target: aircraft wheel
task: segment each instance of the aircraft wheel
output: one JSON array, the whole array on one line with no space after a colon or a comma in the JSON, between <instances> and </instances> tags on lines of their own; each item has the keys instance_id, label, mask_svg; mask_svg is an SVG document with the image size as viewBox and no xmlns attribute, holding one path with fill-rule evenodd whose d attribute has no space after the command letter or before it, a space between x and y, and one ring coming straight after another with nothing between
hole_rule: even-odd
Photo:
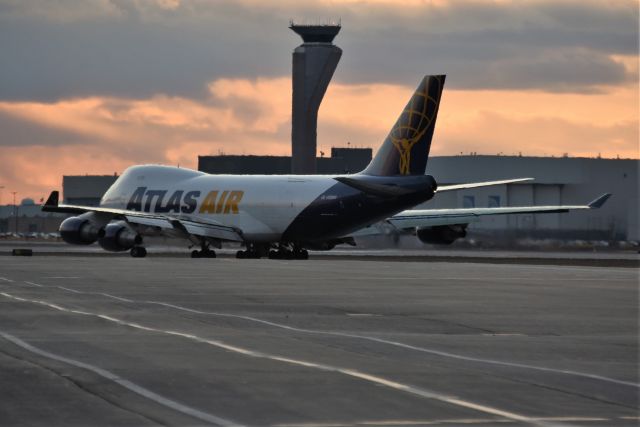
<instances>
[{"instance_id":1,"label":"aircraft wheel","mask_svg":"<svg viewBox=\"0 0 640 427\"><path fill-rule=\"evenodd\" d=\"M297 250L296 249L293 253L293 259L300 260L304 260L308 259L309 255L307 250L301 249Z\"/></svg>"},{"instance_id":2,"label":"aircraft wheel","mask_svg":"<svg viewBox=\"0 0 640 427\"><path fill-rule=\"evenodd\" d=\"M200 258L201 256L201 255L200 251L196 250L193 250L191 253L191 258Z\"/></svg>"},{"instance_id":3,"label":"aircraft wheel","mask_svg":"<svg viewBox=\"0 0 640 427\"><path fill-rule=\"evenodd\" d=\"M200 256L204 258L216 258L217 255L216 255L215 251L211 250L207 250L205 251L201 251L201 255Z\"/></svg>"},{"instance_id":4,"label":"aircraft wheel","mask_svg":"<svg viewBox=\"0 0 640 427\"><path fill-rule=\"evenodd\" d=\"M236 252L236 258L238 259L242 259L246 258L246 251L240 250Z\"/></svg>"},{"instance_id":5,"label":"aircraft wheel","mask_svg":"<svg viewBox=\"0 0 640 427\"><path fill-rule=\"evenodd\" d=\"M268 255L269 259L276 259L278 260L291 259L291 252L286 250L280 249L277 250L271 250Z\"/></svg>"},{"instance_id":6,"label":"aircraft wheel","mask_svg":"<svg viewBox=\"0 0 640 427\"><path fill-rule=\"evenodd\" d=\"M138 246L134 246L130 251L130 255L135 258L141 258L146 257L147 253L146 249L144 247Z\"/></svg>"}]
</instances>

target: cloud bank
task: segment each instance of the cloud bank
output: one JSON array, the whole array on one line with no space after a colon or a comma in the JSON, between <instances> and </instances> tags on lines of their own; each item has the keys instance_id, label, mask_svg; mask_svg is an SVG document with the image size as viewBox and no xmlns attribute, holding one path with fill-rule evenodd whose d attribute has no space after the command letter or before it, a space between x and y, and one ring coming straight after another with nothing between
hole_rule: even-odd
<instances>
[{"instance_id":1,"label":"cloud bank","mask_svg":"<svg viewBox=\"0 0 640 427\"><path fill-rule=\"evenodd\" d=\"M161 93L173 96L206 97L206 83L221 78L282 77L290 74L291 50L301 42L287 27L289 18L303 17L341 18L344 27L335 42L346 52L335 76L337 82L353 84L372 83L411 84L423 74L448 73L451 88L479 89L519 89L570 92L589 92L601 86L613 86L638 78L612 57L616 55L638 55L638 4L634 0L611 2L594 0L540 1L527 0L515 1L318 1L314 2L233 0L150 1L108 0L6 0L0 3L0 50L4 58L0 71L0 99L53 101L70 97L100 95L132 97L146 97Z\"/></svg>"}]
</instances>

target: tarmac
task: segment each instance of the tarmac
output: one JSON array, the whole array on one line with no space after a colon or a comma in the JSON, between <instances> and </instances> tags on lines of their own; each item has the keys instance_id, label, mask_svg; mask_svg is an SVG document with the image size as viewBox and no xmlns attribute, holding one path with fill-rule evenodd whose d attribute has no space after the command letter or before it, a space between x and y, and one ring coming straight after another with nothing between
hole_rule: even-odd
<instances>
[{"instance_id":1,"label":"tarmac","mask_svg":"<svg viewBox=\"0 0 640 427\"><path fill-rule=\"evenodd\" d=\"M395 248L376 249L372 248L353 248L343 245L329 251L310 251L312 259L417 262L464 262L502 264L553 265L600 267L617 267L640 268L640 252L636 247L623 250L596 249L586 250L564 249L566 250L534 248L514 250L479 249L469 249L447 246L424 247L419 249ZM34 256L129 257L129 252L107 252L96 244L87 246L81 245L70 245L60 241L24 240L0 240L0 256L10 256L15 248L31 250ZM182 241L149 238L153 242L147 248L151 257L189 257L189 252ZM242 247L227 246L222 249L216 249L218 257L235 258L235 252Z\"/></svg>"},{"instance_id":2,"label":"tarmac","mask_svg":"<svg viewBox=\"0 0 640 427\"><path fill-rule=\"evenodd\" d=\"M509 262L428 262L340 257L292 261L181 258L177 256L124 257L61 255L36 256L29 257L0 256L0 426L44 426L249 425L291 427L455 425L474 426L636 426L640 420L638 360L638 268L612 266L534 265L513 260Z\"/></svg>"}]
</instances>

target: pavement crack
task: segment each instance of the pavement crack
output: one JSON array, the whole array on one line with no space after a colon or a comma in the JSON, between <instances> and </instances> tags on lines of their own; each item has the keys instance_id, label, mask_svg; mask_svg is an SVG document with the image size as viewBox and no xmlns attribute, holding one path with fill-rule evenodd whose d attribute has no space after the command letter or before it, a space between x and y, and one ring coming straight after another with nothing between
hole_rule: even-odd
<instances>
[{"instance_id":1,"label":"pavement crack","mask_svg":"<svg viewBox=\"0 0 640 427\"><path fill-rule=\"evenodd\" d=\"M621 407L630 409L637 410L637 406L632 406L602 398L573 391L568 390L539 383L530 381L521 380L505 376L495 375L493 376L504 378L517 383L529 385L536 387L542 388L548 390L559 392L570 395L587 399L603 403Z\"/></svg>"},{"instance_id":2,"label":"pavement crack","mask_svg":"<svg viewBox=\"0 0 640 427\"><path fill-rule=\"evenodd\" d=\"M87 387L79 381L68 375L66 375L46 365L33 360L18 356L4 350L0 349L0 353L15 360L37 367L53 374L59 378L70 383L80 390L107 403L112 406L140 417L150 422L163 426L167 426L171 425L162 421L138 412L121 405L115 401L94 391Z\"/></svg>"},{"instance_id":3,"label":"pavement crack","mask_svg":"<svg viewBox=\"0 0 640 427\"><path fill-rule=\"evenodd\" d=\"M480 327L476 327L468 325L461 323L440 319L418 316L418 318L431 322L438 323L445 325L451 325L475 331L480 331L484 333L492 334L496 334L499 332L489 329L482 328Z\"/></svg>"}]
</instances>

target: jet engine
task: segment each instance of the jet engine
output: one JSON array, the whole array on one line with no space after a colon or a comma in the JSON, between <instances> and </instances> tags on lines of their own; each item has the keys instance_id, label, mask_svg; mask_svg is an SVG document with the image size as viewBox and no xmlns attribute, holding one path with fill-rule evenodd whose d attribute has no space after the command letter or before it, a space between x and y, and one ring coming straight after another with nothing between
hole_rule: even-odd
<instances>
[{"instance_id":1,"label":"jet engine","mask_svg":"<svg viewBox=\"0 0 640 427\"><path fill-rule=\"evenodd\" d=\"M64 220L61 224L59 230L61 237L66 243L78 245L88 245L93 243L101 237L104 233L104 229L93 223L88 217L82 215L77 217L70 217Z\"/></svg>"},{"instance_id":2,"label":"jet engine","mask_svg":"<svg viewBox=\"0 0 640 427\"><path fill-rule=\"evenodd\" d=\"M427 227L418 227L416 230L416 234L421 242L429 244L434 244L447 245L452 243L459 238L464 238L466 235L466 230L467 224L457 224L453 225L446 225Z\"/></svg>"},{"instance_id":3,"label":"jet engine","mask_svg":"<svg viewBox=\"0 0 640 427\"><path fill-rule=\"evenodd\" d=\"M116 223L111 223L106 226L104 234L98 241L102 248L108 251L116 252L129 250L134 246L142 243L142 237L123 222L114 222Z\"/></svg>"}]
</instances>

